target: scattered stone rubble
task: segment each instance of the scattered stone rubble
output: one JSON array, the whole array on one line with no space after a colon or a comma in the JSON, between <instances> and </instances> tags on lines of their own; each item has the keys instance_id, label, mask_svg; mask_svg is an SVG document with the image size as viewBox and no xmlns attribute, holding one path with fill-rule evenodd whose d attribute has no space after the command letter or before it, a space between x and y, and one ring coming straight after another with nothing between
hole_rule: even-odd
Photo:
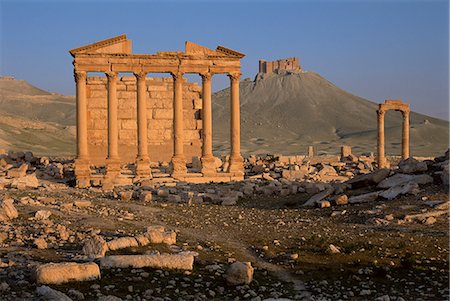
<instances>
[{"instance_id":1,"label":"scattered stone rubble","mask_svg":"<svg viewBox=\"0 0 450 301\"><path fill-rule=\"evenodd\" d=\"M356 156L350 153L342 157L329 157L325 160L302 156L251 156L245 160L246 179L241 182L218 185L196 185L180 182L176 183L158 184L142 182L107 191L94 187L88 189L104 192L119 202L195 204L232 206L237 204L240 198L255 197L283 197L302 194L311 196L301 206L323 208L345 206L353 204L393 200L403 195L417 195L424 185L432 184L449 185L449 151L445 155L431 160L419 161L413 158L401 161L396 169L376 169L374 156ZM82 299L78 291L70 290L67 295L44 285L62 284L73 281L88 281L101 278L104 271L128 268L134 269L151 268L166 270L177 270L192 271L197 260L198 253L178 250L174 254L149 251L144 254L127 254L127 249L159 244L177 249L177 233L162 226L148 226L145 230L132 236L106 236L95 230L82 232L71 229L71 224L63 221L64 212L96 212L100 215L113 217L119 220L134 220L133 214L126 211L119 212L107 207L96 207L95 202L81 199L71 202L60 202L53 198L43 196L36 198L26 196L16 199L6 196L0 199L0 244L10 247L27 246L41 250L55 250L67 244L78 244L79 249L71 261L52 263L31 262L30 266L34 267L36 284L42 285L36 288L36 293L48 300L63 300ZM28 152L0 152L0 189L15 189L19 190L65 187L73 184L73 162L69 160L61 162L47 158L39 158ZM223 277L230 286L244 286L252 283L254 271L251 262L233 262L227 269L223 266L208 266L207 268ZM413 222L432 224L440 217L448 213L449 202L429 201L428 205L433 210L409 215L397 220L397 224ZM387 216L383 219L378 218L367 222L386 225L394 220L393 216ZM30 206L34 211L28 212L25 218L15 206ZM27 227L13 225L14 220L27 219L31 224ZM342 250L331 243L326 251L330 254L338 254ZM9 290L7 284L0 283L0 292ZM99 300L114 300L115 296L100 296ZM14 266L14 262L0 262L4 267ZM216 292L210 291L209 297L214 298ZM125 252L117 255L116 251Z\"/></svg>"}]
</instances>

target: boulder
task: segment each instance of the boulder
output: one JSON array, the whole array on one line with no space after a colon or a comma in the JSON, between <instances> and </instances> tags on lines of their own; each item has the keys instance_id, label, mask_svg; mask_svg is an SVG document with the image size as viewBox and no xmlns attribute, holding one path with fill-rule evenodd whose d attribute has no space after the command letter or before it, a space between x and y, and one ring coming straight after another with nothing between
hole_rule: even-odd
<instances>
[{"instance_id":1,"label":"boulder","mask_svg":"<svg viewBox=\"0 0 450 301\"><path fill-rule=\"evenodd\" d=\"M33 188L34 189L39 187L39 181L37 178L35 173L31 174L29 174L23 177L19 178L14 178L11 182L11 187L21 189Z\"/></svg>"},{"instance_id":2,"label":"boulder","mask_svg":"<svg viewBox=\"0 0 450 301\"><path fill-rule=\"evenodd\" d=\"M16 208L15 208L13 204L14 200L12 198L8 197L4 197L2 201L0 201L0 222L3 222L11 220L18 217L18 212Z\"/></svg>"},{"instance_id":3,"label":"boulder","mask_svg":"<svg viewBox=\"0 0 450 301\"><path fill-rule=\"evenodd\" d=\"M176 232L172 231L165 231L164 227L160 226L148 226L146 234L151 244L152 243L157 244L164 243L169 245L176 244Z\"/></svg>"},{"instance_id":4,"label":"boulder","mask_svg":"<svg viewBox=\"0 0 450 301\"><path fill-rule=\"evenodd\" d=\"M226 280L229 285L238 285L249 284L252 282L253 278L254 270L250 262L236 262L232 264L231 264L227 270L226 273Z\"/></svg>"},{"instance_id":5,"label":"boulder","mask_svg":"<svg viewBox=\"0 0 450 301\"><path fill-rule=\"evenodd\" d=\"M102 268L125 268L129 267L136 268L142 268L146 267L162 269L193 270L194 256L187 252L182 252L177 254L161 254L139 255L124 255L106 256L101 259L100 264Z\"/></svg>"},{"instance_id":6,"label":"boulder","mask_svg":"<svg viewBox=\"0 0 450 301\"><path fill-rule=\"evenodd\" d=\"M47 286L40 286L36 288L36 293L44 298L44 300L51 301L72 301L72 299L68 297L68 296L61 292L53 289Z\"/></svg>"},{"instance_id":7,"label":"boulder","mask_svg":"<svg viewBox=\"0 0 450 301\"><path fill-rule=\"evenodd\" d=\"M327 252L331 254L336 254L340 253L340 249L332 244L330 244L327 249Z\"/></svg>"},{"instance_id":8,"label":"boulder","mask_svg":"<svg viewBox=\"0 0 450 301\"><path fill-rule=\"evenodd\" d=\"M327 165L323 165L322 169L318 172L318 174L320 177L331 176L338 176L338 175L334 167Z\"/></svg>"},{"instance_id":9,"label":"boulder","mask_svg":"<svg viewBox=\"0 0 450 301\"><path fill-rule=\"evenodd\" d=\"M95 235L92 237L87 239L84 243L82 251L83 251L83 254L92 259L104 257L106 252L108 251L108 246L104 239L101 236Z\"/></svg>"},{"instance_id":10,"label":"boulder","mask_svg":"<svg viewBox=\"0 0 450 301\"><path fill-rule=\"evenodd\" d=\"M13 168L9 170L8 169L7 175L8 177L13 178L21 178L26 176L26 173L28 169L28 165L26 164L22 164L21 166L17 168Z\"/></svg>"},{"instance_id":11,"label":"boulder","mask_svg":"<svg viewBox=\"0 0 450 301\"><path fill-rule=\"evenodd\" d=\"M449 178L450 174L449 165L447 164L445 164L442 170L441 179L442 181L445 186L449 186Z\"/></svg>"},{"instance_id":12,"label":"boulder","mask_svg":"<svg viewBox=\"0 0 450 301\"><path fill-rule=\"evenodd\" d=\"M48 210L38 210L35 214L35 215L36 220L43 220L47 219L51 216L52 212Z\"/></svg>"},{"instance_id":13,"label":"boulder","mask_svg":"<svg viewBox=\"0 0 450 301\"><path fill-rule=\"evenodd\" d=\"M423 172L427 171L427 166L426 162L417 160L412 157L409 158L405 160L403 160L398 164L399 170L399 172L407 174L410 174L418 172Z\"/></svg>"},{"instance_id":14,"label":"boulder","mask_svg":"<svg viewBox=\"0 0 450 301\"><path fill-rule=\"evenodd\" d=\"M45 239L41 237L34 240L34 242L35 246L39 249L47 249L48 247L48 245Z\"/></svg>"},{"instance_id":15,"label":"boulder","mask_svg":"<svg viewBox=\"0 0 450 301\"><path fill-rule=\"evenodd\" d=\"M337 205L344 205L348 204L348 196L344 194L340 195L334 197L334 201L336 204Z\"/></svg>"},{"instance_id":16,"label":"boulder","mask_svg":"<svg viewBox=\"0 0 450 301\"><path fill-rule=\"evenodd\" d=\"M38 284L60 284L69 282L74 281L82 281L95 280L100 278L100 270L98 265L94 263L82 263L84 264L77 263L67 262L65 263L54 263L44 264L37 267L36 272L36 280Z\"/></svg>"}]
</instances>

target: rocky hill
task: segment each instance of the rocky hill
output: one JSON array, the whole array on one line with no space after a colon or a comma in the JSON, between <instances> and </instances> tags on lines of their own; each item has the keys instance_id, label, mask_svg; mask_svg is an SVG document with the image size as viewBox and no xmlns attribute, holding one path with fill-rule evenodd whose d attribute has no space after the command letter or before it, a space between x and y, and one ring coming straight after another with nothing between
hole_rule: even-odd
<instances>
[{"instance_id":1,"label":"rocky hill","mask_svg":"<svg viewBox=\"0 0 450 301\"><path fill-rule=\"evenodd\" d=\"M51 93L37 88L23 80L16 80L10 77L0 77L0 148L13 149L30 150L38 154L47 154L70 155L75 153L75 119L76 109L74 97Z\"/></svg>"},{"instance_id":2,"label":"rocky hill","mask_svg":"<svg viewBox=\"0 0 450 301\"><path fill-rule=\"evenodd\" d=\"M300 71L282 71L272 74L258 74L254 81L248 79L241 82L240 90L241 108L241 131L243 152L256 153L305 153L307 145L314 145L318 153L338 153L340 146L344 144L352 146L355 153L368 152L376 152L377 122L377 104L344 91L316 73ZM443 152L448 148L449 122L413 112L410 115L410 131L411 155L432 156ZM229 130L229 88L213 94L214 147L218 151L228 150ZM389 111L386 116L386 153L392 155L399 155L401 151L401 128L402 118L399 112Z\"/></svg>"}]
</instances>

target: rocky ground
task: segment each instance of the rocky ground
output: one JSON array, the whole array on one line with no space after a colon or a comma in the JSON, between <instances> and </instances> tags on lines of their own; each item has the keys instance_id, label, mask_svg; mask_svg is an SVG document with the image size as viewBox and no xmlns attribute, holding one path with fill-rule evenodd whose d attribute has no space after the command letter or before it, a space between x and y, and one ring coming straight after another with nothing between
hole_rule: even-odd
<instances>
[{"instance_id":1,"label":"rocky ground","mask_svg":"<svg viewBox=\"0 0 450 301\"><path fill-rule=\"evenodd\" d=\"M251 157L246 160L246 180L238 183L202 184L171 183L163 185L142 182L131 186L109 189L98 187L79 189L73 187L72 160L37 158L30 153L4 152L0 157L0 300L274 300L449 300L449 275L448 180L448 155L426 161L406 160L391 169L377 169L372 156L350 156L326 161L317 158Z\"/></svg>"}]
</instances>

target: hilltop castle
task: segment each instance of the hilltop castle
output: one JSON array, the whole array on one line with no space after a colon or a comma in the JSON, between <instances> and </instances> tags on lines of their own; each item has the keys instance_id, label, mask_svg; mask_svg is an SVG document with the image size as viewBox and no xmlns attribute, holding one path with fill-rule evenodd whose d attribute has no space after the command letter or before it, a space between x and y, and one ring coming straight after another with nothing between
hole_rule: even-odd
<instances>
[{"instance_id":1,"label":"hilltop castle","mask_svg":"<svg viewBox=\"0 0 450 301\"><path fill-rule=\"evenodd\" d=\"M285 70L294 71L301 70L301 67L299 62L299 58L285 58L287 59L282 59L270 62L263 60L259 60L259 73L270 74L274 72L276 72L280 70Z\"/></svg>"}]
</instances>

